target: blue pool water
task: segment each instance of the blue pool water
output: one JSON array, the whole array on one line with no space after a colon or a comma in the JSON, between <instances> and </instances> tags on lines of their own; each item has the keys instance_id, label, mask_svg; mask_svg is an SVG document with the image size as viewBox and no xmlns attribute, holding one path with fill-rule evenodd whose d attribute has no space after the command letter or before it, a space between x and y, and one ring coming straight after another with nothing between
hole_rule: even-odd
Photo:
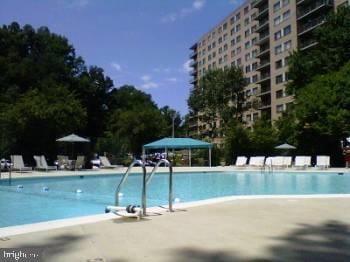
<instances>
[{"instance_id":1,"label":"blue pool water","mask_svg":"<svg viewBox=\"0 0 350 262\"><path fill-rule=\"evenodd\" d=\"M81 179L78 175L73 177L14 179L10 187L5 179L0 182L0 227L24 224L65 218L104 213L105 206L114 204L114 194L116 186L121 179L121 175L107 175L85 176ZM284 195L307 194L343 194L350 193L350 174L339 175L335 173L284 173L262 174L258 172L242 172L191 173L174 175L174 198L179 198L181 202L185 202L234 195ZM168 184L168 174L156 174L148 188L147 207L167 204ZM139 174L129 176L122 191L123 195L120 202L121 205L140 204L142 176ZM82 193L76 193L77 189L81 189ZM24 188L18 188L20 184ZM46 186L48 190L44 190Z\"/></svg>"}]
</instances>

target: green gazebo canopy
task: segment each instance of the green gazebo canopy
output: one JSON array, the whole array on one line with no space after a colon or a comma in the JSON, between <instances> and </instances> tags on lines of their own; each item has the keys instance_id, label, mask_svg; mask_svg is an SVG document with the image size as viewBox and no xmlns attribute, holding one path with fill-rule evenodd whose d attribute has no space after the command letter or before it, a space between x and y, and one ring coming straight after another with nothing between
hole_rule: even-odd
<instances>
[{"instance_id":1,"label":"green gazebo canopy","mask_svg":"<svg viewBox=\"0 0 350 262\"><path fill-rule=\"evenodd\" d=\"M209 151L209 166L211 166L211 154L212 144L203 141L190 138L165 138L158 140L143 146L143 161L145 158L146 150L153 149L163 149L167 152L168 149L188 149L189 151L189 164L191 167L191 150L194 149L208 149Z\"/></svg>"},{"instance_id":2,"label":"green gazebo canopy","mask_svg":"<svg viewBox=\"0 0 350 262\"><path fill-rule=\"evenodd\" d=\"M212 144L202 141L190 138L164 138L159 140L158 140L143 146L146 149L165 149L163 148L172 149L187 149L192 148L190 149L197 148L211 148Z\"/></svg>"}]
</instances>

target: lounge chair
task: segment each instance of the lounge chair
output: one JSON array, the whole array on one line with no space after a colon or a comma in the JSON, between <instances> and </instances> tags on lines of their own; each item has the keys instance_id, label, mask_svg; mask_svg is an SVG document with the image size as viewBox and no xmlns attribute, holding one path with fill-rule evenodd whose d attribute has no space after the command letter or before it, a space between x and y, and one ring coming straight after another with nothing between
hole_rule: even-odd
<instances>
[{"instance_id":1,"label":"lounge chair","mask_svg":"<svg viewBox=\"0 0 350 262\"><path fill-rule=\"evenodd\" d=\"M68 156L62 155L57 155L58 168L61 169L71 169L70 166Z\"/></svg>"},{"instance_id":2,"label":"lounge chair","mask_svg":"<svg viewBox=\"0 0 350 262\"><path fill-rule=\"evenodd\" d=\"M292 166L292 157L290 156L284 156L283 159L283 166L286 168L288 168Z\"/></svg>"},{"instance_id":3,"label":"lounge chair","mask_svg":"<svg viewBox=\"0 0 350 262\"><path fill-rule=\"evenodd\" d=\"M281 156L274 156L276 157L272 157L272 166L276 168L283 168L284 166L283 161L283 157Z\"/></svg>"},{"instance_id":4,"label":"lounge chair","mask_svg":"<svg viewBox=\"0 0 350 262\"><path fill-rule=\"evenodd\" d=\"M296 156L295 158L295 162L294 167L299 168L305 169L306 168L310 166L311 166L311 157L309 156Z\"/></svg>"},{"instance_id":5,"label":"lounge chair","mask_svg":"<svg viewBox=\"0 0 350 262\"><path fill-rule=\"evenodd\" d=\"M256 157L251 157L249 162L249 166L254 167L262 167L264 166L265 158L264 156L254 156Z\"/></svg>"},{"instance_id":6,"label":"lounge chair","mask_svg":"<svg viewBox=\"0 0 350 262\"><path fill-rule=\"evenodd\" d=\"M57 170L57 167L55 166L48 166L46 159L44 155L40 155L42 156L33 156L34 159L36 163L36 165L35 169L40 170L48 171L53 170Z\"/></svg>"},{"instance_id":7,"label":"lounge chair","mask_svg":"<svg viewBox=\"0 0 350 262\"><path fill-rule=\"evenodd\" d=\"M322 168L326 169L329 168L330 164L330 157L328 156L317 156L316 159L316 163L315 167Z\"/></svg>"},{"instance_id":8,"label":"lounge chair","mask_svg":"<svg viewBox=\"0 0 350 262\"><path fill-rule=\"evenodd\" d=\"M106 156L100 156L99 158L101 162L101 166L99 167L108 169L111 168L117 168L122 166L120 165L112 165Z\"/></svg>"},{"instance_id":9,"label":"lounge chair","mask_svg":"<svg viewBox=\"0 0 350 262\"><path fill-rule=\"evenodd\" d=\"M83 156L77 156L77 160L75 161L74 168L76 170L80 170L84 168L85 164L85 157Z\"/></svg>"},{"instance_id":10,"label":"lounge chair","mask_svg":"<svg viewBox=\"0 0 350 262\"><path fill-rule=\"evenodd\" d=\"M247 157L243 156L238 156L236 160L235 167L242 167L246 166L247 162L248 158L247 160Z\"/></svg>"},{"instance_id":11,"label":"lounge chair","mask_svg":"<svg viewBox=\"0 0 350 262\"><path fill-rule=\"evenodd\" d=\"M11 155L11 161L13 165L12 168L12 170L19 171L19 172L32 171L32 167L26 167L24 164L23 158L22 155Z\"/></svg>"}]
</instances>

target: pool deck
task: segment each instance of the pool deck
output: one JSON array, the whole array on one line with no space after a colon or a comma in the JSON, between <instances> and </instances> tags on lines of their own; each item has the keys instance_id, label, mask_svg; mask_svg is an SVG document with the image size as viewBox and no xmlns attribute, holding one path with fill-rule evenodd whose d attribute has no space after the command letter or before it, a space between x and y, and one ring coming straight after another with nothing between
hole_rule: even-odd
<instances>
[{"instance_id":1,"label":"pool deck","mask_svg":"<svg viewBox=\"0 0 350 262\"><path fill-rule=\"evenodd\" d=\"M225 262L232 261L350 261L350 198L326 198L302 199L290 197L283 199L251 199L232 201L186 208L179 208L173 213L166 212L161 215L152 214L138 221L134 219L111 219L94 223L73 226L27 234L12 236L0 239L0 246L4 248L26 248L30 247L41 248L43 261L172 261L221 261Z\"/></svg>"}]
</instances>

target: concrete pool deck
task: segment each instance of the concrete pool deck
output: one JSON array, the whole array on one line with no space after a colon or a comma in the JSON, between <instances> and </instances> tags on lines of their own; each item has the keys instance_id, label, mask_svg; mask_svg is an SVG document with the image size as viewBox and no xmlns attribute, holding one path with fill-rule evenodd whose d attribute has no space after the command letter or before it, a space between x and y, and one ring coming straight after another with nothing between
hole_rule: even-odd
<instances>
[{"instance_id":1,"label":"concrete pool deck","mask_svg":"<svg viewBox=\"0 0 350 262\"><path fill-rule=\"evenodd\" d=\"M0 239L0 247L5 248L23 248L34 247L43 249L43 261L187 261L323 261L350 261L350 198L328 198L300 199L291 197L283 199L246 199L179 209L174 213L153 214L139 221L131 219L112 219L104 221L21 235Z\"/></svg>"}]
</instances>

